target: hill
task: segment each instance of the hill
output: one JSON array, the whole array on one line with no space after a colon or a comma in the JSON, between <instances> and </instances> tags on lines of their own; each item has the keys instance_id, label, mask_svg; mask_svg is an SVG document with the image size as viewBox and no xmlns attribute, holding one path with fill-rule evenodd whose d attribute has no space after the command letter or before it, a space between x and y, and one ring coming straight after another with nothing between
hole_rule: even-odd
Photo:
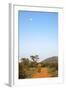
<instances>
[{"instance_id":1,"label":"hill","mask_svg":"<svg viewBox=\"0 0 66 90\"><path fill-rule=\"evenodd\" d=\"M43 63L58 63L58 56L52 56L54 57L50 57L40 62Z\"/></svg>"}]
</instances>

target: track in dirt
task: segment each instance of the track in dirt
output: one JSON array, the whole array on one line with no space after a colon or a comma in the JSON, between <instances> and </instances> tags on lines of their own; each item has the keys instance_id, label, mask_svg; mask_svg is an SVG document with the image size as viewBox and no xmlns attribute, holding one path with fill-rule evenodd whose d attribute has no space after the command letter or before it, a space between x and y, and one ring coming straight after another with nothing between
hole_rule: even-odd
<instances>
[{"instance_id":1,"label":"track in dirt","mask_svg":"<svg viewBox=\"0 0 66 90\"><path fill-rule=\"evenodd\" d=\"M49 77L50 76L48 72L48 68L41 68L40 72L36 72L36 73L32 75L32 78L42 78Z\"/></svg>"}]
</instances>

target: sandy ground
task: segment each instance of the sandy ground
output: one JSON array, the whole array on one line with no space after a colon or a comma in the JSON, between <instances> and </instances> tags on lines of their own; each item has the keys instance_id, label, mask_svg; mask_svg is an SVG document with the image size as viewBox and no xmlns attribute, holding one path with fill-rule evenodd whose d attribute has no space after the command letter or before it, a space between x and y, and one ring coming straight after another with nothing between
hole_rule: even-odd
<instances>
[{"instance_id":1,"label":"sandy ground","mask_svg":"<svg viewBox=\"0 0 66 90\"><path fill-rule=\"evenodd\" d=\"M48 72L48 69L46 68L40 68L42 69L37 69L37 72L31 76L33 77L31 78L39 78L44 77L42 78L46 77L49 77L50 76Z\"/></svg>"}]
</instances>

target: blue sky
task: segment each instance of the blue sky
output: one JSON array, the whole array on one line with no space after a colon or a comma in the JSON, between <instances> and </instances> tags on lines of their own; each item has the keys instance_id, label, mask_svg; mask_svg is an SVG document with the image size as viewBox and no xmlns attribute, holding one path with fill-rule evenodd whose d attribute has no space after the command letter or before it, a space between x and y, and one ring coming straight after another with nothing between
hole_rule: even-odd
<instances>
[{"instance_id":1,"label":"blue sky","mask_svg":"<svg viewBox=\"0 0 66 90\"><path fill-rule=\"evenodd\" d=\"M19 30L19 58L25 57L29 57L28 58L32 55L39 55L39 57L41 60L46 58L54 56L58 56L58 13L54 12L43 12L27 11L19 11L18 14L19 26L18 24Z\"/></svg>"}]
</instances>

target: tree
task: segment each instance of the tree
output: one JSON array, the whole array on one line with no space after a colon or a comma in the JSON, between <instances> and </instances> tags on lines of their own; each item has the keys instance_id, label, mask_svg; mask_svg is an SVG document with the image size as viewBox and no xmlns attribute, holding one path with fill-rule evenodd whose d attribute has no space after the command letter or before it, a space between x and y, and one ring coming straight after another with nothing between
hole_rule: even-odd
<instances>
[{"instance_id":1,"label":"tree","mask_svg":"<svg viewBox=\"0 0 66 90\"><path fill-rule=\"evenodd\" d=\"M21 58L21 62L19 64L19 78L27 78L29 75L28 70L29 72L29 68L30 62L28 58Z\"/></svg>"},{"instance_id":2,"label":"tree","mask_svg":"<svg viewBox=\"0 0 66 90\"><path fill-rule=\"evenodd\" d=\"M28 58L24 58L22 59L24 64L27 65L29 65L29 59Z\"/></svg>"},{"instance_id":3,"label":"tree","mask_svg":"<svg viewBox=\"0 0 66 90\"><path fill-rule=\"evenodd\" d=\"M33 55L29 57L35 62L37 62L39 58L39 56L37 55L33 56Z\"/></svg>"}]
</instances>

